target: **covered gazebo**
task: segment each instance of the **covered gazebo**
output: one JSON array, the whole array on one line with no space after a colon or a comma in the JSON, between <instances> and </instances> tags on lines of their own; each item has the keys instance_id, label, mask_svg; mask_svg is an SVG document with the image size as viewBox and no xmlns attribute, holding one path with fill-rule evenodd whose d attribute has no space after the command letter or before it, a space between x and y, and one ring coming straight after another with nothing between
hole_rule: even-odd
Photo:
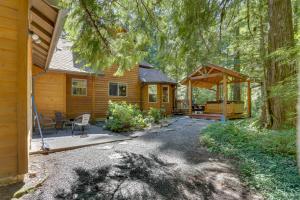
<instances>
[{"instance_id":1,"label":"covered gazebo","mask_svg":"<svg viewBox=\"0 0 300 200\"><path fill-rule=\"evenodd\" d=\"M207 64L200 67L188 76L181 81L180 83L187 86L188 94L188 112L190 116L199 118L203 118L222 119L222 117L226 119L238 118L246 116L251 117L251 93L250 80L248 76L242 74L230 69L212 64ZM192 96L193 88L200 88L211 89L215 87L216 94L216 101L211 101L206 103L201 112L193 112L193 105ZM240 101L228 101L228 85L234 83L240 83L247 82L247 110L244 109L244 102Z\"/></svg>"}]
</instances>

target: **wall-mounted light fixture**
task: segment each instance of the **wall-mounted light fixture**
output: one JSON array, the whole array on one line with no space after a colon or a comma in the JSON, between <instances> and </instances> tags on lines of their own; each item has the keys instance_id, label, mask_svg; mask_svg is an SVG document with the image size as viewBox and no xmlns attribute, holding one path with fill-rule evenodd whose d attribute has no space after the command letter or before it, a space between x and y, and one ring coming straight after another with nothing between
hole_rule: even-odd
<instances>
[{"instance_id":1,"label":"wall-mounted light fixture","mask_svg":"<svg viewBox=\"0 0 300 200\"><path fill-rule=\"evenodd\" d=\"M41 40L39 36L32 31L30 31L30 34L32 39L34 43L39 44L41 43Z\"/></svg>"}]
</instances>

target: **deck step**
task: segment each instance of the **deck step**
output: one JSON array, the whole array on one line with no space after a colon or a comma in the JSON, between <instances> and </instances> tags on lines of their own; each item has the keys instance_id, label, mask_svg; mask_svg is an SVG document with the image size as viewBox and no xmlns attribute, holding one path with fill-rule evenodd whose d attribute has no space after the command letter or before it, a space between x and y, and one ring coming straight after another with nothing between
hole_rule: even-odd
<instances>
[{"instance_id":1,"label":"deck step","mask_svg":"<svg viewBox=\"0 0 300 200\"><path fill-rule=\"evenodd\" d=\"M190 114L192 115L188 115L192 118L202 119L213 120L221 120L222 116L221 114Z\"/></svg>"}]
</instances>

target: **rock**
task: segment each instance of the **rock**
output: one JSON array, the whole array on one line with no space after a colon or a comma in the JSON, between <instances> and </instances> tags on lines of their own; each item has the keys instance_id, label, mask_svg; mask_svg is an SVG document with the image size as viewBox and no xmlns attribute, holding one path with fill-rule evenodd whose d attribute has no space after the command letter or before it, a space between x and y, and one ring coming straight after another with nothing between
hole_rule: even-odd
<instances>
[{"instance_id":1,"label":"rock","mask_svg":"<svg viewBox=\"0 0 300 200\"><path fill-rule=\"evenodd\" d=\"M35 178L37 175L37 173L35 172L29 172L28 177L31 178Z\"/></svg>"},{"instance_id":2,"label":"rock","mask_svg":"<svg viewBox=\"0 0 300 200\"><path fill-rule=\"evenodd\" d=\"M96 147L96 149L103 150L108 150L113 148L112 144L111 146L104 146Z\"/></svg>"},{"instance_id":3,"label":"rock","mask_svg":"<svg viewBox=\"0 0 300 200\"><path fill-rule=\"evenodd\" d=\"M118 153L117 153L113 154L108 157L111 159L120 159L124 157L120 154Z\"/></svg>"},{"instance_id":4,"label":"rock","mask_svg":"<svg viewBox=\"0 0 300 200\"><path fill-rule=\"evenodd\" d=\"M154 129L152 130L150 130L149 133L158 133L158 130Z\"/></svg>"},{"instance_id":5,"label":"rock","mask_svg":"<svg viewBox=\"0 0 300 200\"><path fill-rule=\"evenodd\" d=\"M173 129L169 128L167 129L162 130L167 132L171 131L176 131Z\"/></svg>"},{"instance_id":6,"label":"rock","mask_svg":"<svg viewBox=\"0 0 300 200\"><path fill-rule=\"evenodd\" d=\"M128 142L124 141L117 144L123 145L128 144Z\"/></svg>"}]
</instances>

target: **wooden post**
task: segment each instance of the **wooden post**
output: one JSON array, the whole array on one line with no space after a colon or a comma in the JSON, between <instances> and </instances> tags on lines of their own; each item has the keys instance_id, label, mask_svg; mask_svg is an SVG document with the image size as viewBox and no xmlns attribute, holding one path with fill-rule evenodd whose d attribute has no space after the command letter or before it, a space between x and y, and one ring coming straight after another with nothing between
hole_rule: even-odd
<instances>
[{"instance_id":1,"label":"wooden post","mask_svg":"<svg viewBox=\"0 0 300 200\"><path fill-rule=\"evenodd\" d=\"M251 117L251 91L250 80L248 80L247 83L247 111L248 117Z\"/></svg>"},{"instance_id":2,"label":"wooden post","mask_svg":"<svg viewBox=\"0 0 300 200\"><path fill-rule=\"evenodd\" d=\"M217 102L220 98L220 91L219 84L217 84L216 87L216 100Z\"/></svg>"},{"instance_id":3,"label":"wooden post","mask_svg":"<svg viewBox=\"0 0 300 200\"><path fill-rule=\"evenodd\" d=\"M189 78L188 87L188 94L189 108L189 115L193 114L192 113L192 86L191 81Z\"/></svg>"},{"instance_id":4,"label":"wooden post","mask_svg":"<svg viewBox=\"0 0 300 200\"><path fill-rule=\"evenodd\" d=\"M228 91L227 84L227 76L225 73L223 76L223 115L225 120L226 120L227 114L227 103L228 93L227 89Z\"/></svg>"},{"instance_id":5,"label":"wooden post","mask_svg":"<svg viewBox=\"0 0 300 200\"><path fill-rule=\"evenodd\" d=\"M12 144L5 144L14 147L13 145L17 144L17 148L15 152L12 152L17 156L13 157L8 157L12 163L16 164L16 170L17 174L13 174L10 168L7 167L12 175L18 175L22 180L24 174L28 173L28 138L30 134L31 128L31 110L30 106L31 102L31 95L29 89L31 82L30 80L32 75L31 72L31 55L28 54L31 52L31 39L29 39L28 30L28 23L29 25L28 16L28 7L29 3L28 0L19 1L18 8L18 13L17 17L18 25L18 39L16 42L17 45L15 50L18 56L17 64L16 81L16 95L14 96L16 99L16 120L17 140L14 140ZM3 160L3 165L12 166L4 161L8 159L1 159L1 166ZM11 135L13 134L15 129L13 127L11 130ZM13 95L8 95L6 99L10 99ZM3 169L2 165L0 169ZM8 122L5 124L9 124Z\"/></svg>"},{"instance_id":6,"label":"wooden post","mask_svg":"<svg viewBox=\"0 0 300 200\"><path fill-rule=\"evenodd\" d=\"M95 87L96 77L94 76L92 76L92 119L95 120L95 92L96 88Z\"/></svg>"}]
</instances>

